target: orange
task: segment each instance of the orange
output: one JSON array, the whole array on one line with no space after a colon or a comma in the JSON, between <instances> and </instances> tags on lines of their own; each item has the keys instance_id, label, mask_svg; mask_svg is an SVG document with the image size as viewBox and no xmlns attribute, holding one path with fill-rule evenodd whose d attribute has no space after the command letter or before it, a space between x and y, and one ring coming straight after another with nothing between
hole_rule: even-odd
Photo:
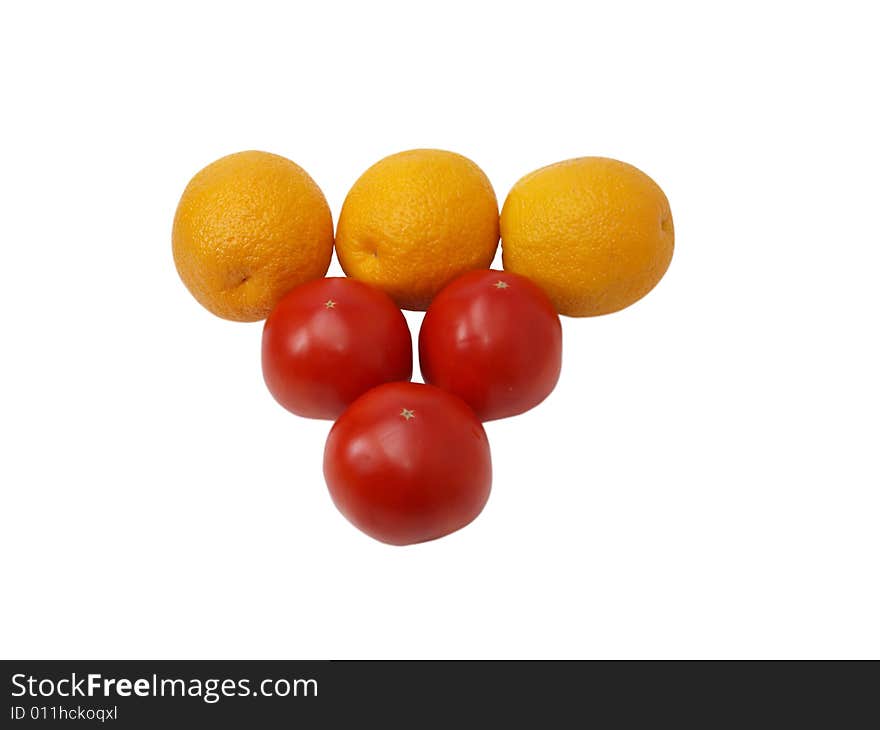
<instances>
[{"instance_id":1,"label":"orange","mask_svg":"<svg viewBox=\"0 0 880 730\"><path fill-rule=\"evenodd\" d=\"M528 277L544 289L561 314L572 316L594 316L618 311L639 300L659 282L670 264L674 246L674 228L668 201L660 187L646 174L626 163L602 157L585 157L557 163L537 170L520 179L510 191L501 213L502 258L505 269Z\"/></svg>"},{"instance_id":2,"label":"orange","mask_svg":"<svg viewBox=\"0 0 880 730\"><path fill-rule=\"evenodd\" d=\"M494 258L499 238L498 204L491 184L481 169L469 159L451 152L431 149L418 149L391 155L374 164L357 180L344 201L336 232L336 250L341 266L347 275L382 289L404 309L426 310L435 294L454 278L468 270L488 268Z\"/></svg>"},{"instance_id":3,"label":"orange","mask_svg":"<svg viewBox=\"0 0 880 730\"><path fill-rule=\"evenodd\" d=\"M188 184L180 200L173 223L172 244L174 259L179 275L193 296L207 309L218 316L235 321L257 321L265 318L284 294L299 284L325 276L332 255L333 231L331 212L320 189L304 170L286 158L265 152L247 151L223 157L199 171Z\"/></svg>"}]
</instances>

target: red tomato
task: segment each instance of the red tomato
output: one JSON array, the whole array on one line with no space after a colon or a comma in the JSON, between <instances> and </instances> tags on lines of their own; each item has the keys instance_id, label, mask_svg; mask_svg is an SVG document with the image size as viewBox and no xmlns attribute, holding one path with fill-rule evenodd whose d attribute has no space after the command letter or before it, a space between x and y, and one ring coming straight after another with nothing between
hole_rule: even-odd
<instances>
[{"instance_id":1,"label":"red tomato","mask_svg":"<svg viewBox=\"0 0 880 730\"><path fill-rule=\"evenodd\" d=\"M485 270L466 273L445 287L432 302L423 321L419 336L419 356L423 379L459 396L468 403L483 421L503 418L525 412L540 403L555 387L560 373L562 337L561 326L556 310L549 299L539 287L524 277L506 272Z\"/></svg>"},{"instance_id":2,"label":"red tomato","mask_svg":"<svg viewBox=\"0 0 880 730\"><path fill-rule=\"evenodd\" d=\"M350 278L325 278L297 287L282 298L265 323L262 342L262 368L265 381L271 393L281 405L296 414L313 418L336 419L353 400L373 387L383 383L410 379L412 375L412 340L405 318L389 296L378 290Z\"/></svg>"},{"instance_id":3,"label":"red tomato","mask_svg":"<svg viewBox=\"0 0 880 730\"><path fill-rule=\"evenodd\" d=\"M481 423L463 401L435 387L417 383L393 383L377 387L356 400L341 416L329 434L324 453L324 474L333 501L345 517L363 532L380 541L397 545L417 543L444 536L470 523L482 510L488 498L491 484L491 461L488 441Z\"/></svg>"}]
</instances>

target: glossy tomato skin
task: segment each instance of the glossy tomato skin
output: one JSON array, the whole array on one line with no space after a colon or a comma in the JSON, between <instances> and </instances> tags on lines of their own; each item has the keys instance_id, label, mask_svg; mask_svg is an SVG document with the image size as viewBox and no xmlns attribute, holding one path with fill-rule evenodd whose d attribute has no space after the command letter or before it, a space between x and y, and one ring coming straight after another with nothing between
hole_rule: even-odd
<instances>
[{"instance_id":1,"label":"glossy tomato skin","mask_svg":"<svg viewBox=\"0 0 880 730\"><path fill-rule=\"evenodd\" d=\"M470 523L483 509L491 489L491 460L488 440L482 425L470 408L458 398L435 387L417 383L393 383L377 387L356 400L335 423L327 439L324 455L324 474L333 501L345 517L363 532L380 541L395 545L418 543L444 536Z\"/></svg>"},{"instance_id":2,"label":"glossy tomato skin","mask_svg":"<svg viewBox=\"0 0 880 730\"><path fill-rule=\"evenodd\" d=\"M435 297L423 321L419 336L419 357L423 380L457 395L467 402L482 421L504 418L525 412L540 403L554 388L560 375L562 351L562 333L559 317L552 303L540 288L525 277L507 272L486 270L469 272L454 280Z\"/></svg>"},{"instance_id":3,"label":"glossy tomato skin","mask_svg":"<svg viewBox=\"0 0 880 730\"><path fill-rule=\"evenodd\" d=\"M282 298L265 323L262 341L262 366L264 379L271 393L281 405L296 414L310 418L335 419L356 398L371 388L383 383L411 379L413 366L412 339L404 315L385 293L351 278L325 278L297 287Z\"/></svg>"}]
</instances>

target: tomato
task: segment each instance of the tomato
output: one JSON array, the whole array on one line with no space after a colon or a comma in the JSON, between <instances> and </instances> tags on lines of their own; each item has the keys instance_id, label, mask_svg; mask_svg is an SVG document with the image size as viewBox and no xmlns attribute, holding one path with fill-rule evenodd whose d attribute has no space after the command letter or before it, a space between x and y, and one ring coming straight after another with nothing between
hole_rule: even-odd
<instances>
[{"instance_id":1,"label":"tomato","mask_svg":"<svg viewBox=\"0 0 880 730\"><path fill-rule=\"evenodd\" d=\"M480 422L468 406L458 398L435 387L417 383L394 383L380 386L368 392L353 403L333 426L327 440L324 455L324 474L333 501L345 517L363 532L380 541L396 545L404 545L435 539L466 526L481 512L488 498L491 485L491 463L488 439Z\"/></svg>"},{"instance_id":2,"label":"tomato","mask_svg":"<svg viewBox=\"0 0 880 730\"><path fill-rule=\"evenodd\" d=\"M424 380L457 395L467 402L483 421L508 417L527 411L541 402L553 389L558 381L561 365L562 332L559 317L550 300L539 287L524 277L506 272L485 270L469 272L454 280L435 297L423 321L419 336L419 359Z\"/></svg>"},{"instance_id":3,"label":"tomato","mask_svg":"<svg viewBox=\"0 0 880 730\"><path fill-rule=\"evenodd\" d=\"M325 278L297 287L282 298L265 323L262 341L262 366L265 382L276 400L293 413L312 418L335 419L356 398L374 386L387 382L410 380L413 366L412 339L404 316L387 294L355 280L346 278Z\"/></svg>"}]
</instances>

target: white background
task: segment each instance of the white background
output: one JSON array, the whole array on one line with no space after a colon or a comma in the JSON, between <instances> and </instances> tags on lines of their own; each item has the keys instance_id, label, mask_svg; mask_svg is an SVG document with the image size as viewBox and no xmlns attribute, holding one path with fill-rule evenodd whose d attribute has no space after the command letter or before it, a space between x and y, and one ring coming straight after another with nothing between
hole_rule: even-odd
<instances>
[{"instance_id":1,"label":"white background","mask_svg":"<svg viewBox=\"0 0 880 730\"><path fill-rule=\"evenodd\" d=\"M5 658L682 657L879 657L880 653L878 414L878 197L877 37L865 4L740 3L724 12L707 3L552 3L241 3L237 4L9 3L0 11L2 264L2 459L0 652ZM401 550L365 538L335 511L322 480L321 454L329 423L296 419L276 405L261 382L260 325L223 322L200 308L176 277L170 249L171 220L181 191L194 172L221 155L255 147L291 157L321 184L336 216L349 186L366 167L389 153L421 145L451 149L473 158L491 178L500 201L521 174L560 159L597 153L633 162L657 180L671 200L677 237L672 268L652 294L624 312L594 319L565 319L563 377L548 402L523 417L487 424L496 472L490 503L475 524L445 539Z\"/></svg>"}]
</instances>

